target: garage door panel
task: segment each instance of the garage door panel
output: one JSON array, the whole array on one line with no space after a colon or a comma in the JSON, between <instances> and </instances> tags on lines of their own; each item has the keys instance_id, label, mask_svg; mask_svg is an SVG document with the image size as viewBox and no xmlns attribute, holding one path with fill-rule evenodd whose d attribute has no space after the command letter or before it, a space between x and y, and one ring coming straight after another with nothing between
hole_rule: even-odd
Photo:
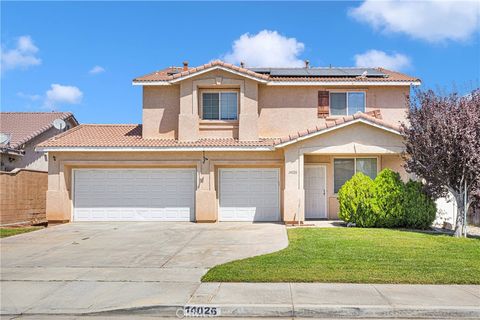
<instances>
[{"instance_id":1,"label":"garage door panel","mask_svg":"<svg viewBox=\"0 0 480 320\"><path fill-rule=\"evenodd\" d=\"M220 177L219 182L220 194L219 221L276 221L280 220L279 198L279 170L270 168L243 168L241 169L220 169L219 173Z\"/></svg>"},{"instance_id":2,"label":"garage door panel","mask_svg":"<svg viewBox=\"0 0 480 320\"><path fill-rule=\"evenodd\" d=\"M74 220L79 221L187 221L193 220L194 211L195 179L195 169L99 169L97 170L74 170Z\"/></svg>"}]
</instances>

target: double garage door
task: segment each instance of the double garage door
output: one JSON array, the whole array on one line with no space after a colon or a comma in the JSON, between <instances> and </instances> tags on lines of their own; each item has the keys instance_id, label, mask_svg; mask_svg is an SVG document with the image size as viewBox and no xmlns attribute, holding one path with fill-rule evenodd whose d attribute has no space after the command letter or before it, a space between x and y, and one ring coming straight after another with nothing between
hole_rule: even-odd
<instances>
[{"instance_id":1,"label":"double garage door","mask_svg":"<svg viewBox=\"0 0 480 320\"><path fill-rule=\"evenodd\" d=\"M79 169L74 171L74 178L73 221L194 221L195 203L196 169ZM219 169L219 221L279 221L279 174L277 169Z\"/></svg>"}]
</instances>

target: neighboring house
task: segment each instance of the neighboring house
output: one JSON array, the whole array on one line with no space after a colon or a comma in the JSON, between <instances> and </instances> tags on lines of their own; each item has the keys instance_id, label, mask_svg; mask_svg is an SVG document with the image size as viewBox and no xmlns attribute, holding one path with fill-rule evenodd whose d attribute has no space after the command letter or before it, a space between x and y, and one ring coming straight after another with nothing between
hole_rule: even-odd
<instances>
[{"instance_id":1,"label":"neighboring house","mask_svg":"<svg viewBox=\"0 0 480 320\"><path fill-rule=\"evenodd\" d=\"M0 132L4 141L0 141L1 161L1 171L10 171L17 168L23 168L48 172L48 159L44 152L35 151L36 145L62 132L53 126L53 121L57 119L65 120L66 126L65 130L78 125L77 121L71 113L65 112L0 112Z\"/></svg>"},{"instance_id":2,"label":"neighboring house","mask_svg":"<svg viewBox=\"0 0 480 320\"><path fill-rule=\"evenodd\" d=\"M68 221L151 220L211 222L216 221L267 221L302 222L309 219L336 218L338 210L337 191L355 172L363 172L373 178L383 168L392 168L407 177L401 156L404 147L399 125L405 118L410 87L420 85L420 79L380 68L289 68L245 68L217 61L197 67L172 67L133 79L133 85L143 87L143 124L119 125L81 125L39 145L37 151L48 152L50 161L47 220Z\"/></svg>"}]
</instances>

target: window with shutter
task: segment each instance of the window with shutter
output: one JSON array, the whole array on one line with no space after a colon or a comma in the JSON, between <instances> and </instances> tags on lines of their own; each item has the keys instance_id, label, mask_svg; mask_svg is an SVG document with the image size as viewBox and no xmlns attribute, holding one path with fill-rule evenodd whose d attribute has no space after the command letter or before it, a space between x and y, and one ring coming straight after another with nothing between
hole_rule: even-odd
<instances>
[{"instance_id":1,"label":"window with shutter","mask_svg":"<svg viewBox=\"0 0 480 320\"><path fill-rule=\"evenodd\" d=\"M318 94L318 117L321 118L327 118L329 115L329 92L327 91L319 91Z\"/></svg>"}]
</instances>

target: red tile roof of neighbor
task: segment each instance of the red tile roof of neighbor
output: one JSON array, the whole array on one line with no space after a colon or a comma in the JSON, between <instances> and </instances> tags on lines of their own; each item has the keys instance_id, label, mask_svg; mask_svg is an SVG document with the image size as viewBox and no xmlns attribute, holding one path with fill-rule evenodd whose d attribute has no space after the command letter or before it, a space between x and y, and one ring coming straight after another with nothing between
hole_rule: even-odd
<instances>
[{"instance_id":1,"label":"red tile roof of neighbor","mask_svg":"<svg viewBox=\"0 0 480 320\"><path fill-rule=\"evenodd\" d=\"M391 82L395 81L406 82L406 85L411 82L421 81L420 79L398 72L393 71L382 68L375 68L376 70L385 74L385 77L352 77L312 76L304 77L272 76L268 74L258 73L247 68L241 67L218 60L183 71L183 67L169 67L165 69L153 72L149 74L135 78L133 81L137 83L145 83L157 81L173 81L199 72L208 69L215 67L222 67L249 76L256 78L262 81L274 81L302 82L306 81L310 82L315 81L326 81L330 82L335 81L347 81L345 80L356 82Z\"/></svg>"},{"instance_id":2,"label":"red tile roof of neighbor","mask_svg":"<svg viewBox=\"0 0 480 320\"><path fill-rule=\"evenodd\" d=\"M135 124L83 124L76 127L38 145L41 148L149 148L208 148L217 147L232 148L239 147L243 148L254 147L265 147L273 149L277 144L289 142L308 135L321 132L328 129L357 120L362 119L369 123L399 132L401 127L392 125L378 118L379 113L375 111L373 115L362 113L358 113L354 115L342 117L331 121L327 121L325 125L319 126L281 138L266 138L253 141L247 141L229 138L214 138L200 139L196 141L181 141L174 139L158 139L154 138L146 139L142 138L142 126Z\"/></svg>"},{"instance_id":3,"label":"red tile roof of neighbor","mask_svg":"<svg viewBox=\"0 0 480 320\"><path fill-rule=\"evenodd\" d=\"M0 133L11 134L9 148L15 149L53 127L53 121L56 119L60 119L65 120L69 118L73 118L76 124L77 122L72 113L68 112L0 112Z\"/></svg>"}]
</instances>

